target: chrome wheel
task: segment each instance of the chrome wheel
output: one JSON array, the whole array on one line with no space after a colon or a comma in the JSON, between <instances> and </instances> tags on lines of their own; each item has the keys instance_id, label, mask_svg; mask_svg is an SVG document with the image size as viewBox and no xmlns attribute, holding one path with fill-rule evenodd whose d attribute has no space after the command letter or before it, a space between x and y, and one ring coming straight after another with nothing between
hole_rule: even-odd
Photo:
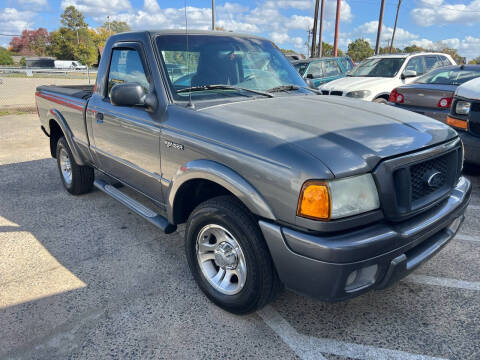
<instances>
[{"instance_id":1,"label":"chrome wheel","mask_svg":"<svg viewBox=\"0 0 480 360\"><path fill-rule=\"evenodd\" d=\"M72 173L71 162L68 154L65 148L61 148L60 150L59 157L60 169L64 180L67 185L70 185L72 181Z\"/></svg>"},{"instance_id":2,"label":"chrome wheel","mask_svg":"<svg viewBox=\"0 0 480 360\"><path fill-rule=\"evenodd\" d=\"M245 284L247 272L245 257L238 241L234 238L230 232L220 225L210 224L202 228L197 237L196 247L197 261L204 276L211 285L218 291L226 295L232 295L236 294L242 290Z\"/></svg>"}]
</instances>

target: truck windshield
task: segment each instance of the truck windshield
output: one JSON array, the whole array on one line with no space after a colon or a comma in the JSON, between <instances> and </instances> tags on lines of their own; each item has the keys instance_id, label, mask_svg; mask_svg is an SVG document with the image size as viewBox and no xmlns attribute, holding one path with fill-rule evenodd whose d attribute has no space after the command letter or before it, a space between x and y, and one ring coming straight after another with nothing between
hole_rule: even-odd
<instances>
[{"instance_id":1,"label":"truck windshield","mask_svg":"<svg viewBox=\"0 0 480 360\"><path fill-rule=\"evenodd\" d=\"M405 58L374 58L370 59L367 59L362 62L349 73L348 76L359 77L393 77L397 74L405 60Z\"/></svg>"},{"instance_id":2,"label":"truck windshield","mask_svg":"<svg viewBox=\"0 0 480 360\"><path fill-rule=\"evenodd\" d=\"M254 38L237 36L205 35L192 34L188 36L188 52L186 35L175 35L159 35L156 40L158 50L162 57L165 72L168 76L172 92L176 100L186 101L190 95L196 100L222 98L237 96L263 96L254 92L242 91L241 88L263 92L280 86L293 85L291 91L310 92L302 87L306 86L304 81L286 58L270 41ZM196 88L195 91L188 91L189 88Z\"/></svg>"}]
</instances>

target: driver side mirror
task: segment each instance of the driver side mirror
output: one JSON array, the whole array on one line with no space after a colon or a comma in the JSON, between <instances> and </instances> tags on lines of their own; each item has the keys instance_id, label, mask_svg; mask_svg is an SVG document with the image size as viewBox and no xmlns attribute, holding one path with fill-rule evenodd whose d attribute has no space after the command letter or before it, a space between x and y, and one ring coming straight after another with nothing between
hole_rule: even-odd
<instances>
[{"instance_id":1,"label":"driver side mirror","mask_svg":"<svg viewBox=\"0 0 480 360\"><path fill-rule=\"evenodd\" d=\"M404 70L404 73L403 71L401 78L402 76L402 80L403 79L414 77L417 77L417 72L414 70Z\"/></svg>"},{"instance_id":2,"label":"driver side mirror","mask_svg":"<svg viewBox=\"0 0 480 360\"><path fill-rule=\"evenodd\" d=\"M153 94L146 94L145 90L140 84L136 83L123 83L114 85L112 89L111 88L110 99L112 105L117 106L144 106L147 110L152 112L156 110L157 104L156 96Z\"/></svg>"}]
</instances>

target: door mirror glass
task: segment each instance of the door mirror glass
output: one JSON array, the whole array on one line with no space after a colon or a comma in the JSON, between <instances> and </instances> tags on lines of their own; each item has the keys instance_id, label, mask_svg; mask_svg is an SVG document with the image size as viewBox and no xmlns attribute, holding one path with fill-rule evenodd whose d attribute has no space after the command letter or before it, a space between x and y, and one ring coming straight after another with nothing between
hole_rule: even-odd
<instances>
[{"instance_id":1,"label":"door mirror glass","mask_svg":"<svg viewBox=\"0 0 480 360\"><path fill-rule=\"evenodd\" d=\"M410 70L408 69L403 72L402 77L403 79L408 78L415 77L417 76L417 72L414 70Z\"/></svg>"},{"instance_id":2,"label":"door mirror glass","mask_svg":"<svg viewBox=\"0 0 480 360\"><path fill-rule=\"evenodd\" d=\"M119 106L145 106L145 102L146 94L143 87L139 83L135 83L131 83L117 84L112 87L110 95L110 100L112 105Z\"/></svg>"}]
</instances>

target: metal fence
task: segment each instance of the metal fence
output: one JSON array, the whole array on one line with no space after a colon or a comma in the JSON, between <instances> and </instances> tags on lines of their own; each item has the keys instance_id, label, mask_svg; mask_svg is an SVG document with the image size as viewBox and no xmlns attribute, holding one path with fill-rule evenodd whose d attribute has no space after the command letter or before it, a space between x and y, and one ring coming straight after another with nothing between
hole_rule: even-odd
<instances>
[{"instance_id":1,"label":"metal fence","mask_svg":"<svg viewBox=\"0 0 480 360\"><path fill-rule=\"evenodd\" d=\"M30 112L36 110L35 101L35 91L38 86L43 85L70 85L93 84L96 78L96 69L81 70L65 69L41 68L9 67L0 67L0 115L5 113L16 112Z\"/></svg>"}]
</instances>

